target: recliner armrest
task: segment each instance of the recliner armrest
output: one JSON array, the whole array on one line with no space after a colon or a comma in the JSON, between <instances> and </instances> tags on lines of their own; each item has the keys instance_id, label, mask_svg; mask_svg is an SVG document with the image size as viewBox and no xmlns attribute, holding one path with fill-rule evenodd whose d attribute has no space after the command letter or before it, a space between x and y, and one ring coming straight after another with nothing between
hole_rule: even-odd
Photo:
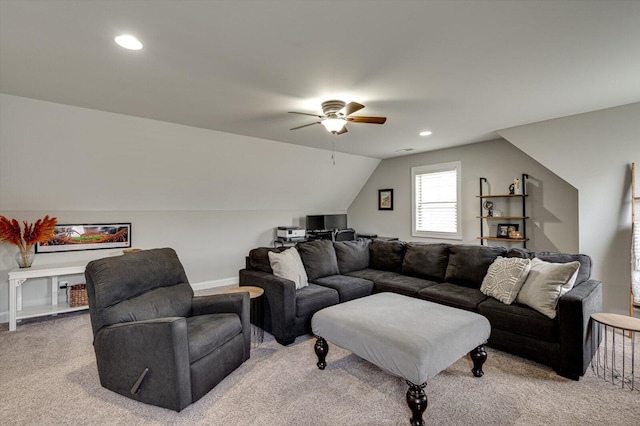
<instances>
[{"instance_id":1,"label":"recliner armrest","mask_svg":"<svg viewBox=\"0 0 640 426\"><path fill-rule=\"evenodd\" d=\"M96 335L94 345L101 383L104 387L121 394L143 402L179 411L192 403L187 328L186 319L181 317L169 317L156 319L115 324L100 329ZM146 367L150 369L142 384L139 392L132 396L130 390Z\"/></svg>"},{"instance_id":2,"label":"recliner armrest","mask_svg":"<svg viewBox=\"0 0 640 426\"><path fill-rule=\"evenodd\" d=\"M192 299L192 316L220 313L235 313L240 317L245 345L245 352L246 356L245 360L249 358L251 341L250 316L250 298L248 293L236 293L220 294L204 296L197 296Z\"/></svg>"}]
</instances>

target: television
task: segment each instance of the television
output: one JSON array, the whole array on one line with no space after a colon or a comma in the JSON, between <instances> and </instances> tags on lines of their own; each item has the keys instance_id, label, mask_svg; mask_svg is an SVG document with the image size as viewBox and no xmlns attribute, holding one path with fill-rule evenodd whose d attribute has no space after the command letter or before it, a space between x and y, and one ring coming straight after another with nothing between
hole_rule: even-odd
<instances>
[{"instance_id":1,"label":"television","mask_svg":"<svg viewBox=\"0 0 640 426\"><path fill-rule=\"evenodd\" d=\"M347 214L334 214L332 215L310 215L306 216L306 227L307 231L332 230L339 229L343 229L347 228Z\"/></svg>"}]
</instances>

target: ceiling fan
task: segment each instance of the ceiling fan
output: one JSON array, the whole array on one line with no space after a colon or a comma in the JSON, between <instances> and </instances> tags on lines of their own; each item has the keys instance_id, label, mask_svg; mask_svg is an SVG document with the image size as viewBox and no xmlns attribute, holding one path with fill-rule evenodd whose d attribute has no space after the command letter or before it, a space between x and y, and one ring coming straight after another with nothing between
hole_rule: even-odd
<instances>
[{"instance_id":1,"label":"ceiling fan","mask_svg":"<svg viewBox=\"0 0 640 426\"><path fill-rule=\"evenodd\" d=\"M305 115L316 117L321 120L293 128L289 130L295 130L317 124L321 124L330 132L334 134L342 134L348 131L346 127L347 122L378 124L384 124L386 121L386 117L376 117L352 116L350 115L364 108L364 105L354 102L347 104L343 101L339 100L330 100L322 103L322 108L324 116L320 115L300 112L289 112L289 113Z\"/></svg>"}]
</instances>

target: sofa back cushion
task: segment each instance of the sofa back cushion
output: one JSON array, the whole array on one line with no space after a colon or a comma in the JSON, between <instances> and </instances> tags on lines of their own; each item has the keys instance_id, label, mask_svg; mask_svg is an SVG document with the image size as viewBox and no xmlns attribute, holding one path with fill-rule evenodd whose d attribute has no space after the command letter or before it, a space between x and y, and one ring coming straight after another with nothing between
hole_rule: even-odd
<instances>
[{"instance_id":1,"label":"sofa back cushion","mask_svg":"<svg viewBox=\"0 0 640 426\"><path fill-rule=\"evenodd\" d=\"M367 239L359 239L361 240L333 242L337 258L338 266L341 275L353 271L365 269L369 267L370 259L370 254L369 249L370 241Z\"/></svg>"},{"instance_id":2,"label":"sofa back cushion","mask_svg":"<svg viewBox=\"0 0 640 426\"><path fill-rule=\"evenodd\" d=\"M273 273L268 255L269 251L270 252L280 253L287 248L282 247L276 248L263 247L253 249L249 252L248 261L248 265L250 269L258 270L269 273Z\"/></svg>"},{"instance_id":3,"label":"sofa back cushion","mask_svg":"<svg viewBox=\"0 0 640 426\"><path fill-rule=\"evenodd\" d=\"M438 243L421 243L411 242L406 244L406 251L402 266L402 272L403 274L427 279L440 282L444 281L449 257L449 250L450 244Z\"/></svg>"},{"instance_id":4,"label":"sofa back cushion","mask_svg":"<svg viewBox=\"0 0 640 426\"><path fill-rule=\"evenodd\" d=\"M576 286L590 279L592 264L590 256L583 254L573 254L550 252L535 252L522 248L511 248L507 254L507 257L519 257L532 259L537 258L544 261L554 263L567 263L575 261L579 261L580 265L574 286Z\"/></svg>"},{"instance_id":5,"label":"sofa back cushion","mask_svg":"<svg viewBox=\"0 0 640 426\"><path fill-rule=\"evenodd\" d=\"M327 276L340 274L337 261L336 253L334 249L332 241L328 240L316 240L308 242L300 243L296 245L305 268L309 281Z\"/></svg>"},{"instance_id":6,"label":"sofa back cushion","mask_svg":"<svg viewBox=\"0 0 640 426\"><path fill-rule=\"evenodd\" d=\"M370 267L374 269L400 273L402 272L402 265L406 247L406 243L401 241L393 241L373 240L370 245Z\"/></svg>"},{"instance_id":7,"label":"sofa back cushion","mask_svg":"<svg viewBox=\"0 0 640 426\"><path fill-rule=\"evenodd\" d=\"M445 280L447 282L460 285L467 287L479 289L490 265L495 261L498 256L505 256L507 252L506 248L502 247L493 247L478 245L452 245L449 249L450 253L449 260L446 271Z\"/></svg>"}]
</instances>

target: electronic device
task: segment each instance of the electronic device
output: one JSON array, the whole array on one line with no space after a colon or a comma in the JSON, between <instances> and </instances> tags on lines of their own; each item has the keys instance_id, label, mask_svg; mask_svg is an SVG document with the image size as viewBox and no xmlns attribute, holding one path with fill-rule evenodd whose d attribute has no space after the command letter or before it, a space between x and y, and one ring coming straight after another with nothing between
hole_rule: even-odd
<instances>
[{"instance_id":1,"label":"electronic device","mask_svg":"<svg viewBox=\"0 0 640 426\"><path fill-rule=\"evenodd\" d=\"M347 214L333 214L331 215L310 215L306 216L306 226L307 230L312 231L332 230L347 229Z\"/></svg>"},{"instance_id":2,"label":"electronic device","mask_svg":"<svg viewBox=\"0 0 640 426\"><path fill-rule=\"evenodd\" d=\"M306 235L305 229L298 227L277 226L277 235L278 239L283 239L289 241L304 240Z\"/></svg>"}]
</instances>

